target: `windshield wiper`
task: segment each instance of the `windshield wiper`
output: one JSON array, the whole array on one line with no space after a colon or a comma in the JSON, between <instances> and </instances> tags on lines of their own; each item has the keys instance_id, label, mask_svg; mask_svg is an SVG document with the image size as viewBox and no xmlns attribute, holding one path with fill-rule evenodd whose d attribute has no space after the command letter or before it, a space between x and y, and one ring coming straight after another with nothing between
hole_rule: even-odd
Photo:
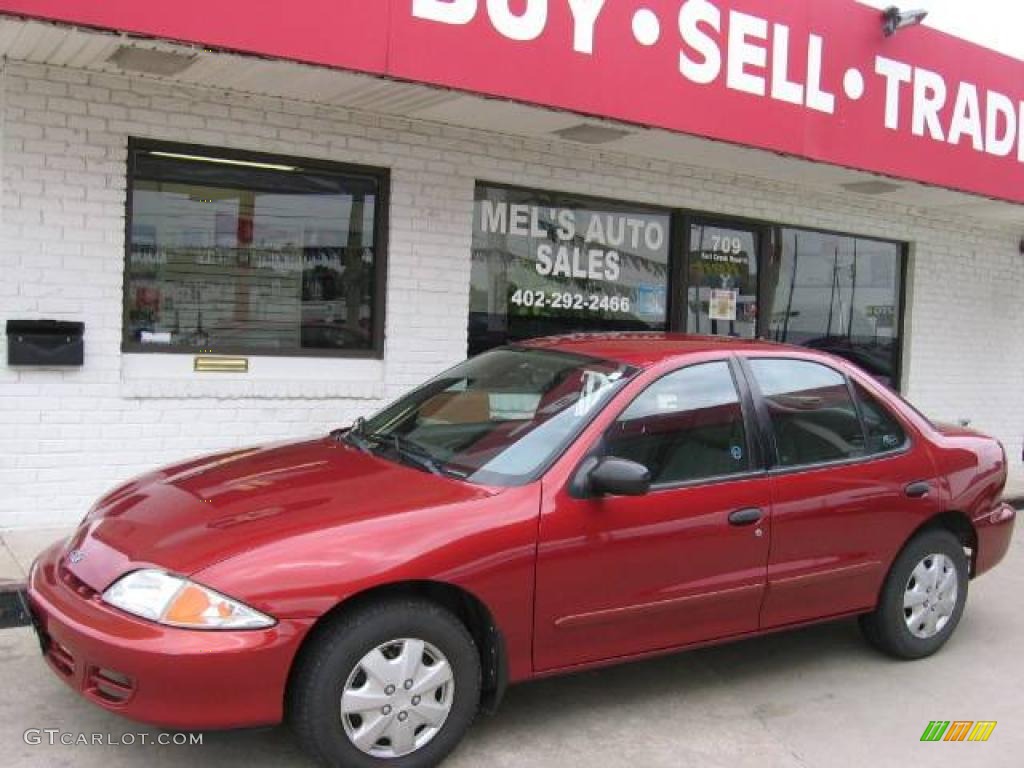
<instances>
[{"instance_id":1,"label":"windshield wiper","mask_svg":"<svg viewBox=\"0 0 1024 768\"><path fill-rule=\"evenodd\" d=\"M378 453L382 447L391 449L401 458L433 474L464 479L465 475L449 468L433 457L429 450L417 442L396 433L386 434L378 432L366 433L366 419L362 417L356 419L351 428L333 433L339 440L343 440L366 453Z\"/></svg>"},{"instance_id":2,"label":"windshield wiper","mask_svg":"<svg viewBox=\"0 0 1024 768\"><path fill-rule=\"evenodd\" d=\"M457 477L463 477L459 473L449 469L431 455L428 449L416 442L398 434L369 433L364 438L367 442L393 449L400 457L413 463L433 474Z\"/></svg>"}]
</instances>

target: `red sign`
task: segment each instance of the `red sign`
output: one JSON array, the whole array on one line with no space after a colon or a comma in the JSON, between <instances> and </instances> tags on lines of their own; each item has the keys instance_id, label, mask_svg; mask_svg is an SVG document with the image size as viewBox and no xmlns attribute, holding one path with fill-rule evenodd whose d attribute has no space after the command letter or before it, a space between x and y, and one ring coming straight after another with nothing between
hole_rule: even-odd
<instances>
[{"instance_id":1,"label":"red sign","mask_svg":"<svg viewBox=\"0 0 1024 768\"><path fill-rule=\"evenodd\" d=\"M141 3L135 0L0 0L2 11L391 76L696 135L1024 203L1024 63L926 28L911 28L885 39L879 12L848 0L483 0L296 0L255 4L247 0L178 0L174 3Z\"/></svg>"}]
</instances>

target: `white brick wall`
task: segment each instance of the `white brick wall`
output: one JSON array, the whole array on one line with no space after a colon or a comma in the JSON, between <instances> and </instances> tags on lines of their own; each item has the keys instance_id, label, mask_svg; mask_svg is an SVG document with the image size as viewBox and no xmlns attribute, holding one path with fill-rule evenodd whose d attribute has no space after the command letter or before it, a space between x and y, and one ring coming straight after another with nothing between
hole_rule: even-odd
<instances>
[{"instance_id":1,"label":"white brick wall","mask_svg":"<svg viewBox=\"0 0 1024 768\"><path fill-rule=\"evenodd\" d=\"M104 489L147 468L198 453L324 431L369 411L465 355L474 181L480 179L740 215L913 242L906 364L909 396L926 412L941 419L965 418L1002 439L1019 469L1024 431L1024 400L1018 392L1024 377L1024 259L1016 249L1020 231L859 197L716 173L692 165L643 160L557 142L530 141L434 124L163 84L145 80L11 62L6 68L2 106L2 240L0 244L0 335L6 319L44 317L86 321L86 365L76 371L16 371L0 363L0 529L72 524ZM252 376L199 378L180 359L124 358L120 353L127 137L131 136L192 142L388 167L392 175L385 360L296 362L254 360Z\"/></svg>"}]
</instances>

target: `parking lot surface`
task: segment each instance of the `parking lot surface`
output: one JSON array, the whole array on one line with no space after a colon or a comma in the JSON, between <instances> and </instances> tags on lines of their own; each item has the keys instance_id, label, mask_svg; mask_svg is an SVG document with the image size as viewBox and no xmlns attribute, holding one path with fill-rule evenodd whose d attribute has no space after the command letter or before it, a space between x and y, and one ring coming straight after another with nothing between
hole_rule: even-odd
<instances>
[{"instance_id":1,"label":"parking lot surface","mask_svg":"<svg viewBox=\"0 0 1024 768\"><path fill-rule=\"evenodd\" d=\"M552 766L575 768L745 767L940 766L1020 767L1024 748L1024 547L1019 532L1005 562L973 583L962 623L948 645L933 658L915 662L891 661L864 645L854 621L843 621L619 667L527 684L511 689L498 715L480 719L445 768ZM72 766L82 768L151 765L163 768L232 767L313 768L284 728L204 734L201 746L141 745L141 733L154 740L161 732L106 713L72 693L45 667L30 629L0 630L0 741L6 766ZM998 723L987 743L920 742L930 720L990 720ZM104 744L50 745L44 732L36 745L25 742L28 729L56 729L71 736L101 734ZM120 744L125 734L133 734L134 745Z\"/></svg>"}]
</instances>

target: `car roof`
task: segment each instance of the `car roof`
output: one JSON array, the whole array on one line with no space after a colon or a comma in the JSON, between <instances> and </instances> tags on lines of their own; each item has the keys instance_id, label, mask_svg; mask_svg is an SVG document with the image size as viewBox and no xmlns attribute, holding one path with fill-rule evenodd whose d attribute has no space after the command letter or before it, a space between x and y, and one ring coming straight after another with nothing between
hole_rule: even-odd
<instances>
[{"instance_id":1,"label":"car roof","mask_svg":"<svg viewBox=\"0 0 1024 768\"><path fill-rule=\"evenodd\" d=\"M614 361L641 368L649 367L667 360L695 354L717 351L728 352L748 352L785 349L789 346L767 341L742 339L731 337L652 332L622 332L618 333L589 333L546 337L517 343L517 345L531 348L548 349Z\"/></svg>"}]
</instances>

